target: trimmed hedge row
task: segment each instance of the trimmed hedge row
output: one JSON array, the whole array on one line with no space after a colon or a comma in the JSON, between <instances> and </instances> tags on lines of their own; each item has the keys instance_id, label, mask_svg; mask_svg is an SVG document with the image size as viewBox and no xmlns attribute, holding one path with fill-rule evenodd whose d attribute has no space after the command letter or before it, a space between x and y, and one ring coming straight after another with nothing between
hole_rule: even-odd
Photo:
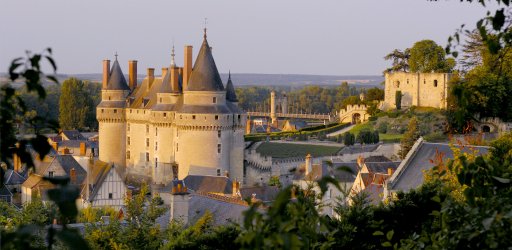
<instances>
[{"instance_id":1,"label":"trimmed hedge row","mask_svg":"<svg viewBox=\"0 0 512 250\"><path fill-rule=\"evenodd\" d=\"M337 131L346 127L350 126L350 123L332 123L334 124L316 126L312 128L316 128L316 130L310 130L311 128L305 128L298 131L292 132L293 131L287 132L276 132L268 134L266 133L261 133L245 135L245 141L262 141L266 140L268 135L269 140L278 140L284 137L301 137L305 139L309 136L314 136L325 135L329 133Z\"/></svg>"}]
</instances>

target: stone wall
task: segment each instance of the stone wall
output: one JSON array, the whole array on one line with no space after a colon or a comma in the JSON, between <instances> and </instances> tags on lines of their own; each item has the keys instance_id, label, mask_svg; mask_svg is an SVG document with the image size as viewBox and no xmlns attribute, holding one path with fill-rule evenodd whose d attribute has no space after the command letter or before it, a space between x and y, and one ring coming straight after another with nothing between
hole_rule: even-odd
<instances>
[{"instance_id":1,"label":"stone wall","mask_svg":"<svg viewBox=\"0 0 512 250\"><path fill-rule=\"evenodd\" d=\"M448 73L420 73L394 72L394 73L385 73L385 98L383 107L385 110L394 109L396 105L395 101L396 91L402 91L402 97L401 106L404 107L416 106L423 107L432 107L441 109L445 109L447 106L448 88L448 83L452 75Z\"/></svg>"}]
</instances>

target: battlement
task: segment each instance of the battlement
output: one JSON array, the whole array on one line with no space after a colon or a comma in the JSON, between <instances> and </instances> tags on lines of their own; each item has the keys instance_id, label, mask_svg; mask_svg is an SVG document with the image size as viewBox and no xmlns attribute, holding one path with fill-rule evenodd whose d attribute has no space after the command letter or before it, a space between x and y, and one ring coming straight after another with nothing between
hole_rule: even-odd
<instances>
[{"instance_id":1,"label":"battlement","mask_svg":"<svg viewBox=\"0 0 512 250\"><path fill-rule=\"evenodd\" d=\"M346 105L348 106L344 109L340 110L340 116L354 111L365 111L367 110L367 106L363 104L359 104L357 105Z\"/></svg>"}]
</instances>

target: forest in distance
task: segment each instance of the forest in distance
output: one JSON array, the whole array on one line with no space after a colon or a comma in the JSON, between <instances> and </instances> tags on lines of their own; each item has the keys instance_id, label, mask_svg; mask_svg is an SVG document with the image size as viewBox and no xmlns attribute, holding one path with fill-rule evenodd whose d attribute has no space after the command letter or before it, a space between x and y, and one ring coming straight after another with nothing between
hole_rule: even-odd
<instances>
[{"instance_id":1,"label":"forest in distance","mask_svg":"<svg viewBox=\"0 0 512 250\"><path fill-rule=\"evenodd\" d=\"M370 88L362 88L357 85L344 82L336 86L305 86L301 88L270 86L249 86L236 88L237 95L240 107L247 111L269 111L270 101L270 93L273 89L279 94L287 93L288 101L288 112L293 113L335 113L348 104L361 104L360 94L365 93L367 100L382 100L384 96L382 86ZM29 116L35 117L36 115L43 116L58 122L63 129L77 129L83 131L97 131L98 123L96 119L96 107L101 100L101 83L73 78L68 78L59 85L54 84L45 86L48 97L43 100L38 99L36 93L30 93L23 87L17 89L17 93L25 102L30 111Z\"/></svg>"}]
</instances>

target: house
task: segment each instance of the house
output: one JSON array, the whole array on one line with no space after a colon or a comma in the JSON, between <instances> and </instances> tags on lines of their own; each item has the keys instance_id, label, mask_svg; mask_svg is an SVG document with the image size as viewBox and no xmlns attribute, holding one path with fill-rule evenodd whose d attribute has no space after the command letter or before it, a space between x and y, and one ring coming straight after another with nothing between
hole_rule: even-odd
<instances>
[{"instance_id":1,"label":"house","mask_svg":"<svg viewBox=\"0 0 512 250\"><path fill-rule=\"evenodd\" d=\"M375 204L379 203L382 199L383 194L384 190L384 184L392 175L397 168L400 162L393 162L389 161L379 162L367 162L361 157L358 161L358 163L361 167L351 188L349 193L348 200L347 200L350 205L352 201L351 198L363 192L368 195L368 199L371 203Z\"/></svg>"},{"instance_id":2,"label":"house","mask_svg":"<svg viewBox=\"0 0 512 250\"><path fill-rule=\"evenodd\" d=\"M17 171L11 169L7 169L5 172L4 177L4 183L5 187L9 189L12 193L16 193L21 192L21 186L26 179L25 174L25 172L22 172L21 174Z\"/></svg>"},{"instance_id":3,"label":"house","mask_svg":"<svg viewBox=\"0 0 512 250\"><path fill-rule=\"evenodd\" d=\"M59 135L63 141L70 140L84 141L87 139L77 130L64 130L59 133Z\"/></svg>"},{"instance_id":4,"label":"house","mask_svg":"<svg viewBox=\"0 0 512 250\"><path fill-rule=\"evenodd\" d=\"M119 209L124 206L124 199L128 193L128 189L123 178L124 175L119 167L117 167L113 164L109 164L98 160L94 161L88 166L88 175L81 191L81 196L83 207L103 207L107 206Z\"/></svg>"},{"instance_id":5,"label":"house","mask_svg":"<svg viewBox=\"0 0 512 250\"><path fill-rule=\"evenodd\" d=\"M87 172L76 161L71 155L56 155L51 161L42 163L44 164L39 165L39 171L30 175L26 181L22 185L22 203L31 202L33 197L38 196L44 200L48 200L46 196L46 191L54 187L54 185L47 181L42 177L49 177L66 176L70 178L70 183L68 183L81 189L87 175ZM44 169L40 168L44 166Z\"/></svg>"},{"instance_id":6,"label":"house","mask_svg":"<svg viewBox=\"0 0 512 250\"><path fill-rule=\"evenodd\" d=\"M384 198L386 199L392 196L399 191L403 191L405 192L418 187L424 183L424 171L431 169L436 165L439 160L445 161L454 158L454 153L451 146L446 143L435 143L425 142L423 138L419 138L408 153L391 177L386 183L385 187ZM473 152L479 155L487 154L489 147L483 146L475 146L467 145L460 149L464 153Z\"/></svg>"},{"instance_id":7,"label":"house","mask_svg":"<svg viewBox=\"0 0 512 250\"><path fill-rule=\"evenodd\" d=\"M85 138L79 131L75 130L65 130L60 132L58 136L49 137L48 142L53 146L54 150L61 154L71 154L77 156L98 156L99 150L98 141L90 141Z\"/></svg>"}]
</instances>

